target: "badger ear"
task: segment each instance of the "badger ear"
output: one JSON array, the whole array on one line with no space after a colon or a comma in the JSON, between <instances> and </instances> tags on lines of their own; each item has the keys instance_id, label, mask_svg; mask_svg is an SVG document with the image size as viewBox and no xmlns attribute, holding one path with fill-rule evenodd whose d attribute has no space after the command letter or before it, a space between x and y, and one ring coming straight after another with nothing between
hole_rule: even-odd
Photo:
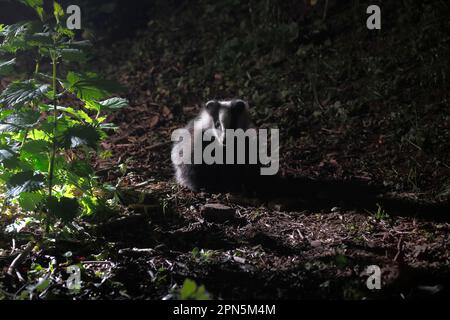
<instances>
[{"instance_id":1,"label":"badger ear","mask_svg":"<svg viewBox=\"0 0 450 320\"><path fill-rule=\"evenodd\" d=\"M205 105L205 109L212 115L216 112L219 107L219 102L216 100L209 100Z\"/></svg>"},{"instance_id":2,"label":"badger ear","mask_svg":"<svg viewBox=\"0 0 450 320\"><path fill-rule=\"evenodd\" d=\"M232 107L236 110L241 111L239 112L246 110L244 109L248 108L248 104L244 101L239 99L234 101Z\"/></svg>"}]
</instances>

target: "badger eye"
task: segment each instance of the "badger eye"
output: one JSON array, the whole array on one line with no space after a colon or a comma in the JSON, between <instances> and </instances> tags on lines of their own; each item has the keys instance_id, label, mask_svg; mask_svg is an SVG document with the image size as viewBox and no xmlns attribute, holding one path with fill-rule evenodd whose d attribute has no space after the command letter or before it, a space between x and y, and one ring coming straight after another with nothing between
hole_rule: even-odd
<instances>
[{"instance_id":1,"label":"badger eye","mask_svg":"<svg viewBox=\"0 0 450 320\"><path fill-rule=\"evenodd\" d=\"M216 121L215 123L215 127L218 128L220 127L220 121Z\"/></svg>"}]
</instances>

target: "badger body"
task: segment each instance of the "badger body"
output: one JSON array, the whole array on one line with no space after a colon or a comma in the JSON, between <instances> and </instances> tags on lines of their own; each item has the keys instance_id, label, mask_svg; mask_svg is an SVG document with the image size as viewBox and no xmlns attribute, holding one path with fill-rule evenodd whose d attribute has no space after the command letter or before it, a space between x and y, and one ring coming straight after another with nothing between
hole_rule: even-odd
<instances>
[{"instance_id":1,"label":"badger body","mask_svg":"<svg viewBox=\"0 0 450 320\"><path fill-rule=\"evenodd\" d=\"M248 111L248 104L242 100L235 99L223 101L212 100L206 103L198 116L189 122L185 128L190 134L191 139L178 141L173 145L171 157L175 172L176 181L181 185L188 188L193 191L222 192L229 192L245 190L246 186L259 172L258 165L252 164L227 164L225 160L227 156L226 153L226 129L241 129L245 131L253 127ZM194 142L197 138L200 142L197 146L201 147L202 154L208 144L214 143L215 150L219 150L223 155L224 163L216 163L208 164L203 162L198 164L194 163ZM191 154L192 163L178 163L174 160L183 150L188 150ZM202 137L208 129L213 135L212 141L203 141ZM236 161L236 156L234 153L233 157Z\"/></svg>"}]
</instances>

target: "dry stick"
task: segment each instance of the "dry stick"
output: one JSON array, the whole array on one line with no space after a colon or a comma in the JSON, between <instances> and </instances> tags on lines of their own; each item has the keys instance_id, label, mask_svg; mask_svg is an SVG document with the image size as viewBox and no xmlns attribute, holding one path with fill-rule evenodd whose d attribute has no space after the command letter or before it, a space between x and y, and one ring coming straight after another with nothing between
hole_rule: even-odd
<instances>
[{"instance_id":1,"label":"dry stick","mask_svg":"<svg viewBox=\"0 0 450 320\"><path fill-rule=\"evenodd\" d=\"M26 282L26 281L18 270L16 270L16 275L20 282Z\"/></svg>"},{"instance_id":2,"label":"dry stick","mask_svg":"<svg viewBox=\"0 0 450 320\"><path fill-rule=\"evenodd\" d=\"M312 86L315 103L323 110L324 110L324 107L320 101L318 95L317 88L316 84L317 86L318 66L318 62L316 59L314 66L314 75L312 81L310 79Z\"/></svg>"},{"instance_id":3,"label":"dry stick","mask_svg":"<svg viewBox=\"0 0 450 320\"><path fill-rule=\"evenodd\" d=\"M167 142L157 143L147 147L144 149L147 151L159 148L165 146L172 144L172 141Z\"/></svg>"},{"instance_id":4,"label":"dry stick","mask_svg":"<svg viewBox=\"0 0 450 320\"><path fill-rule=\"evenodd\" d=\"M329 1L327 0L325 1L325 5L322 19L324 21L326 18L328 7L328 5Z\"/></svg>"},{"instance_id":5,"label":"dry stick","mask_svg":"<svg viewBox=\"0 0 450 320\"><path fill-rule=\"evenodd\" d=\"M88 265L88 264L92 265L97 264L103 264L114 265L114 263L110 261L83 261L80 263L84 264Z\"/></svg>"},{"instance_id":6,"label":"dry stick","mask_svg":"<svg viewBox=\"0 0 450 320\"><path fill-rule=\"evenodd\" d=\"M57 107L56 96L57 92L56 83L56 57L52 57L52 61L53 81L52 85L53 89L53 107L54 114L53 112L54 117L53 126L53 136L51 156L49 167L49 171L48 188L49 198L51 198L52 194L53 181L54 171L54 167L56 152L56 142L57 118Z\"/></svg>"},{"instance_id":7,"label":"dry stick","mask_svg":"<svg viewBox=\"0 0 450 320\"><path fill-rule=\"evenodd\" d=\"M24 250L14 259L8 269L7 274L9 275L13 275L15 269L16 270L17 269L26 257L31 251L34 246L34 242L33 241L29 241Z\"/></svg>"},{"instance_id":8,"label":"dry stick","mask_svg":"<svg viewBox=\"0 0 450 320\"><path fill-rule=\"evenodd\" d=\"M53 98L53 117L54 115L53 124L53 128L52 147L48 172L48 199L52 198L53 181L55 168L55 161L57 144L56 140L57 126L57 95L56 76L57 68L56 70L57 59L56 52L52 52L52 81L53 95L52 100ZM45 233L48 234L50 229L50 223L49 216L46 216L46 222ZM49 211L47 208L47 214Z\"/></svg>"},{"instance_id":9,"label":"dry stick","mask_svg":"<svg viewBox=\"0 0 450 320\"><path fill-rule=\"evenodd\" d=\"M397 252L394 258L394 261L397 262L401 262L403 257L403 235L401 235L399 240L397 244Z\"/></svg>"}]
</instances>

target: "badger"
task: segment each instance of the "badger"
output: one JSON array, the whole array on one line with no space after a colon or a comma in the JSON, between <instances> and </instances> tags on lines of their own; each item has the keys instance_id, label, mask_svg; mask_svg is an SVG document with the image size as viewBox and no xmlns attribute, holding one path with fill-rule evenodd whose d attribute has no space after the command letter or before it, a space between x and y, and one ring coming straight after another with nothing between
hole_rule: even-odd
<instances>
[{"instance_id":1,"label":"badger","mask_svg":"<svg viewBox=\"0 0 450 320\"><path fill-rule=\"evenodd\" d=\"M248 111L248 102L238 99L220 101L216 100L210 100L205 104L197 117L190 121L184 129L188 132L191 139L181 139L173 144L171 157L175 173L176 182L181 185L193 191L222 192L244 191L246 185L258 175L258 164L243 164L215 163L199 163L192 161L188 163L181 162L176 160L184 152L188 152L191 160L195 158L195 141L200 141L198 145L202 154L208 144L213 143L214 151L222 154L224 159L227 157L226 150L226 129L232 129L234 130L241 129L245 131L254 127ZM202 138L208 130L212 135L211 142L205 141ZM235 159L236 155L234 154L230 156Z\"/></svg>"}]
</instances>

